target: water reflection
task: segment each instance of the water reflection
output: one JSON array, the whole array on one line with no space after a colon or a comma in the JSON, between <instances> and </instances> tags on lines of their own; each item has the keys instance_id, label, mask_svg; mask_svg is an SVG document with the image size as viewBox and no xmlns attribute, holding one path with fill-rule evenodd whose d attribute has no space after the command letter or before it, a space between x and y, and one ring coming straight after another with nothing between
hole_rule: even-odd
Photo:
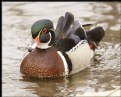
<instances>
[{"instance_id":1,"label":"water reflection","mask_svg":"<svg viewBox=\"0 0 121 97\"><path fill-rule=\"evenodd\" d=\"M121 48L120 39L120 10L121 12L120 5L121 3L117 2L2 2L2 54L3 52L2 61L2 78L3 92L3 96L40 96L76 96L77 94L81 94L97 92L115 89L115 88L120 86L120 46ZM46 18L50 19L54 22L54 26L55 26L60 15L64 15L67 10L73 13L75 17L75 19L79 19L82 23L90 22L94 23L94 27L96 24L103 26L106 30L106 34L103 40L97 50L94 58L91 62L92 66L84 70L77 74L72 75L67 78L47 79L37 79L29 78L22 76L19 70L20 62L22 58L27 52L27 47L30 45L31 41L30 29L33 22L42 18ZM86 30L90 29L88 26Z\"/></svg>"},{"instance_id":2,"label":"water reflection","mask_svg":"<svg viewBox=\"0 0 121 97\"><path fill-rule=\"evenodd\" d=\"M86 81L89 77L89 73L88 71L90 70L83 70L85 71L81 71L81 73L72 75L73 76L69 76L68 78L63 77L55 79L40 79L30 78L23 76L23 79L21 81L36 83L38 84L35 86L32 85L32 86L25 87L28 89L32 89L34 92L32 93L34 93L41 96L49 96L47 95L52 96L75 96L78 92L82 94L83 94L85 90L83 90L84 87L89 86L85 83L85 79ZM85 74L87 76L82 76ZM83 87L83 88L80 88L80 86Z\"/></svg>"}]
</instances>

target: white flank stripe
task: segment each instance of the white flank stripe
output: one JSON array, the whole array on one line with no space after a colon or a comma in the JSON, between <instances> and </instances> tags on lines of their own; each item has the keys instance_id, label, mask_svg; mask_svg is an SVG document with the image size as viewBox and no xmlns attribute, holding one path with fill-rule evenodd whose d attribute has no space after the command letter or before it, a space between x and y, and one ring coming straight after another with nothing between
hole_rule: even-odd
<instances>
[{"instance_id":1,"label":"white flank stripe","mask_svg":"<svg viewBox=\"0 0 121 97\"><path fill-rule=\"evenodd\" d=\"M68 75L68 66L65 58L60 51L57 51L57 52L60 56L61 57L64 64L65 74L66 75Z\"/></svg>"},{"instance_id":2,"label":"white flank stripe","mask_svg":"<svg viewBox=\"0 0 121 97\"><path fill-rule=\"evenodd\" d=\"M73 69L70 74L73 74L85 69L86 68L90 66L90 60L93 56L94 53L93 52L90 48L89 44L88 44L87 40L83 40L81 41L74 47L68 52L66 52L66 53L71 60L72 61Z\"/></svg>"}]
</instances>

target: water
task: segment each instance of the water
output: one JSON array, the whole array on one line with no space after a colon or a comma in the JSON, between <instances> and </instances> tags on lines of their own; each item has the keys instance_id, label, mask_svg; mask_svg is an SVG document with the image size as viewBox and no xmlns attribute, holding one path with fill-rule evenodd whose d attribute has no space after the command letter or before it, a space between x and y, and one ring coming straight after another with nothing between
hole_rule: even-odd
<instances>
[{"instance_id":1,"label":"water","mask_svg":"<svg viewBox=\"0 0 121 97\"><path fill-rule=\"evenodd\" d=\"M33 96L37 97L42 96L75 96L78 94L83 95L81 94L100 92L114 89L121 86L120 83L120 57L121 53L120 48L121 47L120 40L120 32L121 16L120 18L121 12L121 2L2 2L2 92L3 96ZM30 29L32 24L36 21L40 19L45 18L49 19L53 21L55 26L59 17L65 14L66 11L72 12L74 14L75 18L80 20L83 24L89 22L94 23L94 25L102 25L106 30L106 34L99 46L96 50L94 59L91 62L92 66L78 73L73 75L68 78L50 79L46 80L36 79L32 79L22 76L19 69L21 60L23 56L27 53L27 48L31 42L31 38ZM88 30L90 28L84 28Z\"/></svg>"}]
</instances>

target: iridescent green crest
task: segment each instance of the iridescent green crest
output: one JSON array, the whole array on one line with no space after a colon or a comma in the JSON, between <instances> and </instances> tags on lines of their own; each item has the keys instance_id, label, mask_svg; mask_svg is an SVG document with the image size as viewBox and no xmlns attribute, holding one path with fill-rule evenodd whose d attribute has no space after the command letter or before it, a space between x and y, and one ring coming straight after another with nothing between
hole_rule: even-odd
<instances>
[{"instance_id":1,"label":"iridescent green crest","mask_svg":"<svg viewBox=\"0 0 121 97\"><path fill-rule=\"evenodd\" d=\"M35 39L39 33L43 28L49 29L53 29L53 25L52 21L51 21L47 19L43 19L38 21L37 21L33 24L31 28L31 32L33 39Z\"/></svg>"}]
</instances>

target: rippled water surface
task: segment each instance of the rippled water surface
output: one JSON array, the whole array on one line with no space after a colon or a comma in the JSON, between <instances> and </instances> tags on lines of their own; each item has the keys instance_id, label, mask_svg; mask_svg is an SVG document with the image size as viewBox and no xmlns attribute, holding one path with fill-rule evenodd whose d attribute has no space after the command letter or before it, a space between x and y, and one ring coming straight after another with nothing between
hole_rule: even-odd
<instances>
[{"instance_id":1,"label":"rippled water surface","mask_svg":"<svg viewBox=\"0 0 121 97\"><path fill-rule=\"evenodd\" d=\"M121 47L120 40L120 32L121 16L120 18L121 12L121 2L2 2L2 87L2 92L3 96L38 96L36 97L43 96L75 96L78 94L83 95L81 94L90 93L101 92L103 91L112 90L120 86L120 57L121 53L120 48ZM22 76L19 70L20 64L22 58L27 52L27 48L31 42L31 37L30 33L31 25L36 21L40 19L46 18L51 20L54 22L54 26L56 26L57 21L60 16L66 14L64 13L68 11L74 13L75 19L79 20L83 23L91 22L97 25L102 25L106 30L106 34L99 46L96 50L94 58L91 62L92 66L82 71L67 78L50 79L46 80L36 79L32 79ZM88 27L84 29L89 29Z\"/></svg>"}]
</instances>

